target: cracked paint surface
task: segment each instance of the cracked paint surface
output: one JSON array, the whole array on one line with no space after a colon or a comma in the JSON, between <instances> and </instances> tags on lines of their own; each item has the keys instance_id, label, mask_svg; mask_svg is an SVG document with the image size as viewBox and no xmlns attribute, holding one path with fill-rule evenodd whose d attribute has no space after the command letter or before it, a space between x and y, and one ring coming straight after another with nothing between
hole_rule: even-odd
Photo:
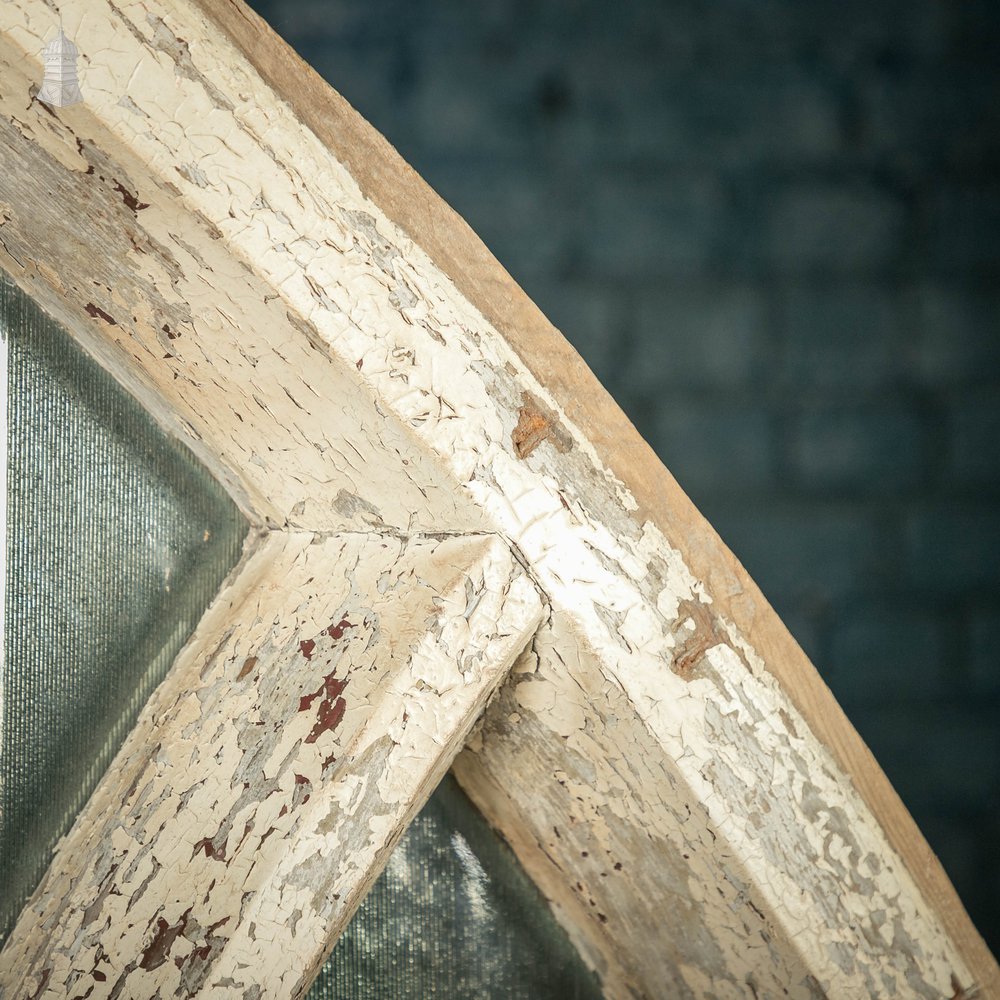
<instances>
[{"instance_id":1,"label":"cracked paint surface","mask_svg":"<svg viewBox=\"0 0 1000 1000\"><path fill-rule=\"evenodd\" d=\"M694 715L690 697L678 696L679 731L672 744L630 722L630 701L605 678L600 659L569 632L554 611L456 763L457 774L487 816L503 816L531 794L538 804L515 832L514 846L601 975L609 995L698 997L795 996L943 996L913 973L942 941L915 941L910 932L921 921L902 873L857 812L829 791L837 779L796 722L765 717L766 694L748 687L741 659L714 646L699 666L700 679L688 683L707 686L704 711ZM699 739L709 740L710 754L694 755ZM649 982L649 969L659 969L659 984ZM571 672L555 666L561 661L575 665ZM705 735L691 729L700 721Z\"/></svg>"},{"instance_id":2,"label":"cracked paint surface","mask_svg":"<svg viewBox=\"0 0 1000 1000\"><path fill-rule=\"evenodd\" d=\"M388 526L402 530L433 530L443 522L454 530L484 530L482 515L454 490L444 471L393 419L388 419L352 363L348 370L329 363L330 348L303 317L226 246L215 223L173 209L179 185L199 187L171 167L156 183L142 183L149 167L88 116L88 103L78 107L80 120L67 129L31 97L32 64L11 41L24 33L2 21L18 15L7 5L0 12L0 60L7 85L0 96L0 144L11 153L0 181L0 245L4 266L17 275L20 262L59 260L59 269L28 267L31 294L71 330L79 331L81 312L94 321L83 334L86 348L139 396L167 429L183 439L230 490L248 516L277 526L361 529ZM116 117L144 122L162 155L179 141L172 126L149 126L158 113L152 105L144 117L133 112L142 98L138 93L128 104L114 103ZM77 210L47 219L52 190L73 190ZM137 77L168 93L176 89L171 72L144 65ZM247 191L246 210L255 216L271 217L264 193ZM345 221L324 238L349 247L352 236ZM101 74L91 59L87 89L91 102L99 92ZM16 154L38 146L49 155L34 164ZM79 231L82 213L95 251L83 250ZM120 42L126 49L137 40L126 31ZM99 24L95 19L80 25L82 35ZM108 24L121 26L121 19L111 10Z\"/></svg>"},{"instance_id":3,"label":"cracked paint surface","mask_svg":"<svg viewBox=\"0 0 1000 1000\"><path fill-rule=\"evenodd\" d=\"M377 875L396 839L446 769L466 732L538 623L541 607L537 592L506 546L493 536L412 538L375 534L270 534L216 603L171 675L152 700L31 901L0 959L0 997L299 996L305 992L327 951Z\"/></svg>"},{"instance_id":4,"label":"cracked paint surface","mask_svg":"<svg viewBox=\"0 0 1000 1000\"><path fill-rule=\"evenodd\" d=\"M718 609L708 585L691 574L676 540L636 516L637 502L503 339L414 243L363 196L354 180L191 3L98 3L64 13L87 63L86 105L46 114L30 99L30 61L51 18L44 3L20 0L1 9L2 131L11 154L0 188L0 261L172 428L187 437L258 522L275 530L490 531L511 543L550 603L550 617L459 765L468 790L514 843L612 996L657 996L667 976L682 996L860 996L897 989L927 999L946 996L952 976L969 981L968 969L873 815L756 651ZM331 748L358 724L350 705L365 689L360 676L318 672L294 692L268 677L301 711L289 724L305 754ZM132 975L180 948L202 949L251 923L242 906L198 915L181 899L143 924ZM247 685L280 656L313 672L329 647L361 642L365 621L333 608L277 650L242 647L230 670ZM238 788L225 819L200 833L194 854L169 861L209 872L269 830L262 801L248 830ZM38 176L94 210L89 240L111 252L82 254L79 225L55 218L23 191ZM290 811L315 807L316 762L290 773L275 743L268 765ZM345 836L392 835L394 819L369 820L370 831L349 812L367 795L368 781L343 779L335 794ZM383 776L378 795L409 802L415 779L402 771L397 784ZM285 924L322 938L323 921L290 920L304 898L294 893ZM259 963L280 931L268 924L268 935L238 945ZM217 765L228 774L240 765L223 726ZM424 663L417 681L439 691L441 659ZM464 591L455 627L484 613ZM313 854L296 854L306 884L315 877ZM377 769L385 745L373 739L365 766ZM671 905L651 908L650 879ZM401 722L379 719L390 744ZM188 697L168 711L202 712ZM449 653L461 647L443 633L435 641ZM163 804L143 799L143 823ZM545 809L527 808L544 787ZM374 591L390 595L392 575Z\"/></svg>"}]
</instances>

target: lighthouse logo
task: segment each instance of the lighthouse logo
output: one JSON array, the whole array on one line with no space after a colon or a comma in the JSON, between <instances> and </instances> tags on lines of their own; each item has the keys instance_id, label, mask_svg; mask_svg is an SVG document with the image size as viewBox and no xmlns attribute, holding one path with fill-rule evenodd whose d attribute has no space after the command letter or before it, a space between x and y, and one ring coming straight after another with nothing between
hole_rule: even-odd
<instances>
[{"instance_id":1,"label":"lighthouse logo","mask_svg":"<svg viewBox=\"0 0 1000 1000\"><path fill-rule=\"evenodd\" d=\"M79 53L77 47L65 34L60 23L57 35L48 43L44 51L44 78L37 96L38 100L56 107L63 107L83 101L77 77L76 61Z\"/></svg>"}]
</instances>

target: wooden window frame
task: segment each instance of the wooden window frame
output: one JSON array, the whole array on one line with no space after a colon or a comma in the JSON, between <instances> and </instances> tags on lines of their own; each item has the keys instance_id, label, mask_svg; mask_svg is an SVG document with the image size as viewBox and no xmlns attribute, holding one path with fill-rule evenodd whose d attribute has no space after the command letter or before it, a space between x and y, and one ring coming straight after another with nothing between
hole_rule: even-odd
<instances>
[{"instance_id":1,"label":"wooden window frame","mask_svg":"<svg viewBox=\"0 0 1000 1000\"><path fill-rule=\"evenodd\" d=\"M518 854L609 996L970 996L1000 997L1000 971L902 803L806 657L749 578L581 360L463 222L335 92L239 0L81 0L61 4L65 26L81 51L84 103L55 109L36 101L43 46L58 22L46 0L12 0L0 7L0 120L5 146L0 184L0 265L224 484L252 525L245 554L66 839L0 957L0 997L193 995L300 996L401 832L453 758L457 779ZM207 927L185 914L213 863L226 886L244 834L267 810L264 793L231 824L192 844L188 807L204 781L235 785L240 727L208 732L228 711L259 722L289 671L333 714L356 711L342 759L281 790L355 819L289 829L253 896L227 889L224 923ZM336 644L351 549L397 552L384 577L411 558L437 617L399 612L384 641L407 649L405 683L383 678L358 705L314 669L302 645ZM129 835L159 813L138 791L149 786L178 808L141 847L159 862L139 887ZM337 888L338 906L281 895L308 877ZM221 740L218 760L174 753L180 732ZM349 809L351 788L378 787L379 816ZM137 897L144 921L129 920L123 899ZM404 738L398 729L410 708L420 717ZM363 753L391 733L392 753ZM375 669L352 651L346 671ZM312 747L304 721L295 753ZM347 867L328 845L354 851ZM519 651L508 680L481 712ZM258 677L259 695L236 684Z\"/></svg>"}]
</instances>

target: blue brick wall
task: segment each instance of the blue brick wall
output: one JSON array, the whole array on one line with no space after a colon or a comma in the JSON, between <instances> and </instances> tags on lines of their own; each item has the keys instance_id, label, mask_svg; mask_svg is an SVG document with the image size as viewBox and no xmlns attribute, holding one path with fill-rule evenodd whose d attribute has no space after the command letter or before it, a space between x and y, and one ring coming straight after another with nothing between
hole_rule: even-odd
<instances>
[{"instance_id":1,"label":"blue brick wall","mask_svg":"<svg viewBox=\"0 0 1000 1000\"><path fill-rule=\"evenodd\" d=\"M579 350L760 584L835 691L937 850L983 934L1000 951L1000 323L1000 9L992 0L709 0L536 0L256 0L259 11L369 119L461 214Z\"/></svg>"}]
</instances>

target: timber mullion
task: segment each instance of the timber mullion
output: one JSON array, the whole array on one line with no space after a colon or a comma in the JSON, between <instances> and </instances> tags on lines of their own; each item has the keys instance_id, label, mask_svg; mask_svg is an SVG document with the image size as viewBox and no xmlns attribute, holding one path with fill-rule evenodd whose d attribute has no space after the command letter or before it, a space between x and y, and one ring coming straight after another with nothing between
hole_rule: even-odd
<instances>
[{"instance_id":1,"label":"timber mullion","mask_svg":"<svg viewBox=\"0 0 1000 1000\"><path fill-rule=\"evenodd\" d=\"M0 955L0 997L21 998L190 996L295 997L305 992L334 942L383 866L394 843L440 779L515 656L529 640L542 614L538 593L506 545L494 536L409 538L373 533L272 534L265 538L218 599L144 711L128 740L65 840Z\"/></svg>"}]
</instances>

